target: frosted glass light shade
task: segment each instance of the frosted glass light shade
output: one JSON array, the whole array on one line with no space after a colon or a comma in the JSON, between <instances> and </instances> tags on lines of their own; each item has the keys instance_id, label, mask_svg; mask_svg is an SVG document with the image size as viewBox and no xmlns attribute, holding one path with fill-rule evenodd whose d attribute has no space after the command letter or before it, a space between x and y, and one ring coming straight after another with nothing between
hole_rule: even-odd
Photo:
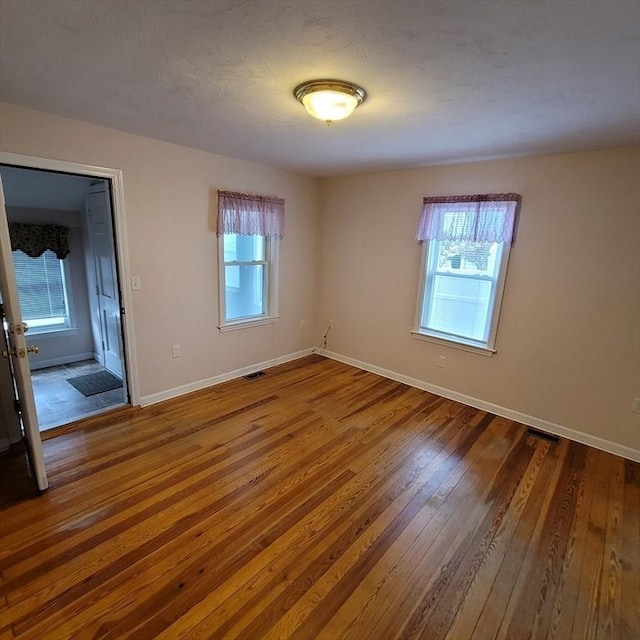
<instances>
[{"instance_id":1,"label":"frosted glass light shade","mask_svg":"<svg viewBox=\"0 0 640 640\"><path fill-rule=\"evenodd\" d=\"M309 114L321 120L328 121L340 120L349 116L359 104L354 96L334 91L326 90L311 93L302 98L302 102Z\"/></svg>"},{"instance_id":2,"label":"frosted glass light shade","mask_svg":"<svg viewBox=\"0 0 640 640\"><path fill-rule=\"evenodd\" d=\"M314 117L327 122L344 119L350 115L366 98L366 92L361 87L341 81L331 80L313 81L301 84L294 91L294 95L304 106L308 113Z\"/></svg>"}]
</instances>

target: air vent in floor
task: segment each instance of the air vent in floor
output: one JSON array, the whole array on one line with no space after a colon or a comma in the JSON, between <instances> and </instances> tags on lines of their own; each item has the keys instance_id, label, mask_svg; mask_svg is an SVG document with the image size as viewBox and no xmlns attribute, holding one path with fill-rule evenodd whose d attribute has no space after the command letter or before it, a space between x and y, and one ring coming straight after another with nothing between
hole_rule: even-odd
<instances>
[{"instance_id":1,"label":"air vent in floor","mask_svg":"<svg viewBox=\"0 0 640 640\"><path fill-rule=\"evenodd\" d=\"M547 440L554 443L559 443L559 437L533 428L527 428L527 434L538 438Z\"/></svg>"},{"instance_id":2,"label":"air vent in floor","mask_svg":"<svg viewBox=\"0 0 640 640\"><path fill-rule=\"evenodd\" d=\"M245 379L250 380L257 378L261 376L265 375L264 371L258 371L245 375L244 377Z\"/></svg>"}]
</instances>

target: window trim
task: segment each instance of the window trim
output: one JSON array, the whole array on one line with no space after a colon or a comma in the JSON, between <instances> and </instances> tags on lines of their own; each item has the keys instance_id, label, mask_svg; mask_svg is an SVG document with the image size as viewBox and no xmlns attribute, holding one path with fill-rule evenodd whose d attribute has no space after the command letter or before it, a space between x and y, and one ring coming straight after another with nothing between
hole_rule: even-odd
<instances>
[{"instance_id":1,"label":"window trim","mask_svg":"<svg viewBox=\"0 0 640 640\"><path fill-rule=\"evenodd\" d=\"M219 234L218 239L219 322L218 328L221 333L252 327L275 323L279 320L278 309L279 262L279 236L263 236L265 243L263 260L249 261L236 261L224 262L224 234ZM252 316L230 320L226 320L226 272L225 267L229 265L263 265L265 276L263 284L263 295L266 299L266 312L258 316Z\"/></svg>"},{"instance_id":2,"label":"window trim","mask_svg":"<svg viewBox=\"0 0 640 640\"><path fill-rule=\"evenodd\" d=\"M414 327L411 334L414 338L452 347L490 357L497 352L495 346L503 299L508 265L511 249L511 243L503 243L502 252L495 288L493 292L493 307L490 320L490 327L487 342L485 343L454 335L427 329L421 326L425 291L427 284L427 270L429 263L429 256L432 243L440 241L427 240L422 242L422 249L420 265L420 272L414 321Z\"/></svg>"}]
</instances>

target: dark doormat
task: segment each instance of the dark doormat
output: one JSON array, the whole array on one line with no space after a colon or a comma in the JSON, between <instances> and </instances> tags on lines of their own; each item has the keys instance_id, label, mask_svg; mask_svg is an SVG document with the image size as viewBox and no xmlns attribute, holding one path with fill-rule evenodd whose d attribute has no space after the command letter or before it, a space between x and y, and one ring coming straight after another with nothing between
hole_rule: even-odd
<instances>
[{"instance_id":1,"label":"dark doormat","mask_svg":"<svg viewBox=\"0 0 640 640\"><path fill-rule=\"evenodd\" d=\"M70 384L86 397L123 387L122 380L113 375L107 371L101 371L95 373L83 375L66 379Z\"/></svg>"}]
</instances>

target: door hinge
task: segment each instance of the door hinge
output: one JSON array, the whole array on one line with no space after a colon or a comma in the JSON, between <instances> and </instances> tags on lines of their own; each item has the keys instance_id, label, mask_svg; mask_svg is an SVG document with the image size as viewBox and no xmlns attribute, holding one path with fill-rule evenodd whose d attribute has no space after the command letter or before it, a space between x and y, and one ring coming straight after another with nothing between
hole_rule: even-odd
<instances>
[{"instance_id":1,"label":"door hinge","mask_svg":"<svg viewBox=\"0 0 640 640\"><path fill-rule=\"evenodd\" d=\"M22 409L21 406L21 401L18 399L14 399L14 407L15 411L17 414L21 414Z\"/></svg>"}]
</instances>

